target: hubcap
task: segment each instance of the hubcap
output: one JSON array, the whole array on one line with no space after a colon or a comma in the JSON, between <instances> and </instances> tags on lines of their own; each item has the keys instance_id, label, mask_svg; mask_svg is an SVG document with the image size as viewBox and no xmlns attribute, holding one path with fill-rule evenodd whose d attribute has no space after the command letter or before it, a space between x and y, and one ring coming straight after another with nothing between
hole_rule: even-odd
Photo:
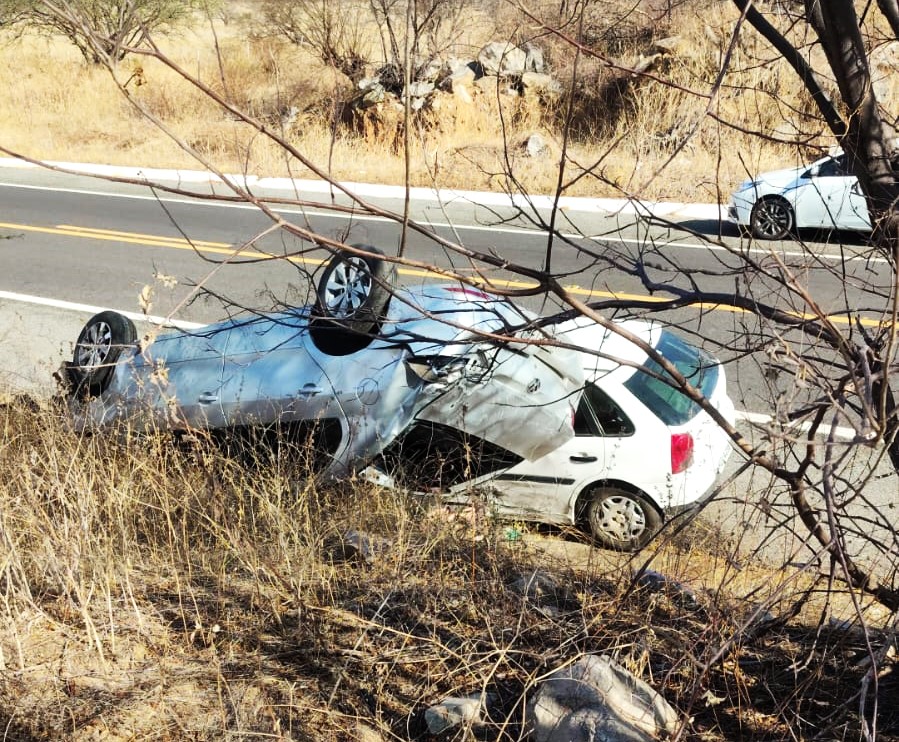
<instances>
[{"instance_id":1,"label":"hubcap","mask_svg":"<svg viewBox=\"0 0 899 742\"><path fill-rule=\"evenodd\" d=\"M629 541L639 538L646 527L646 519L643 511L639 504L629 497L620 495L605 498L600 504L600 507L593 510L596 529L619 541Z\"/></svg>"},{"instance_id":2,"label":"hubcap","mask_svg":"<svg viewBox=\"0 0 899 742\"><path fill-rule=\"evenodd\" d=\"M328 279L325 289L327 297L326 304L331 315L340 318L347 318L352 316L363 306L371 291L372 279L367 265L363 259L358 257L351 257L341 262L332 272Z\"/></svg>"},{"instance_id":3,"label":"hubcap","mask_svg":"<svg viewBox=\"0 0 899 742\"><path fill-rule=\"evenodd\" d=\"M783 235L788 232L791 225L791 216L786 206L778 201L766 201L759 204L756 208L756 217L755 222L757 231L768 238L775 238Z\"/></svg>"},{"instance_id":4,"label":"hubcap","mask_svg":"<svg viewBox=\"0 0 899 742\"><path fill-rule=\"evenodd\" d=\"M112 345L112 334L110 326L104 322L96 322L88 328L84 340L77 346L77 365L87 368L94 368L102 365L109 356Z\"/></svg>"}]
</instances>

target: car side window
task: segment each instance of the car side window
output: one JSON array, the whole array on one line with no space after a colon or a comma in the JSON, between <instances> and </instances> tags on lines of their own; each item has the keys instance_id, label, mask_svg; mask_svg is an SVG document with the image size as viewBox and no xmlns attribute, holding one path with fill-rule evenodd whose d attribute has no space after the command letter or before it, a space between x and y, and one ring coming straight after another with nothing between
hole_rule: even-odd
<instances>
[{"instance_id":1,"label":"car side window","mask_svg":"<svg viewBox=\"0 0 899 742\"><path fill-rule=\"evenodd\" d=\"M819 177L833 177L846 175L846 159L845 154L837 157L826 160L819 165L818 174Z\"/></svg>"},{"instance_id":2,"label":"car side window","mask_svg":"<svg viewBox=\"0 0 899 742\"><path fill-rule=\"evenodd\" d=\"M603 391L593 384L588 382L575 415L574 429L577 436L603 436L620 437L632 435L634 431L634 426L622 409Z\"/></svg>"}]
</instances>

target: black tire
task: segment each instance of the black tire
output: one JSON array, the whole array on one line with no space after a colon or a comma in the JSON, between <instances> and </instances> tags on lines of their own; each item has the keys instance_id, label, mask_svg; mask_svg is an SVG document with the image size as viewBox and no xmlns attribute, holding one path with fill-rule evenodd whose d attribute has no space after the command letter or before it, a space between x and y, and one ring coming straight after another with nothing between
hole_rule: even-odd
<instances>
[{"instance_id":1,"label":"black tire","mask_svg":"<svg viewBox=\"0 0 899 742\"><path fill-rule=\"evenodd\" d=\"M348 354L365 347L379 328L389 305L395 274L393 265L380 257L383 253L370 246L354 245L360 249L373 254L365 256L342 253L335 253L326 265L317 285L316 303L314 309L313 338L320 349L328 353L338 355Z\"/></svg>"},{"instance_id":2,"label":"black tire","mask_svg":"<svg viewBox=\"0 0 899 742\"><path fill-rule=\"evenodd\" d=\"M135 327L131 320L116 312L104 311L91 318L80 332L74 349L73 360L69 370L75 393L82 395L96 396L102 393L107 387L111 378L113 369L123 349L134 345L138 339Z\"/></svg>"},{"instance_id":3,"label":"black tire","mask_svg":"<svg viewBox=\"0 0 899 742\"><path fill-rule=\"evenodd\" d=\"M750 226L751 234L758 239L769 240L785 240L792 234L795 224L795 218L792 208L788 202L781 198L767 198L757 201L753 206L750 217Z\"/></svg>"},{"instance_id":4,"label":"black tire","mask_svg":"<svg viewBox=\"0 0 899 742\"><path fill-rule=\"evenodd\" d=\"M603 547L619 551L637 551L646 546L662 526L662 516L655 506L644 494L613 486L600 486L588 493L584 514L586 523L594 539Z\"/></svg>"}]
</instances>

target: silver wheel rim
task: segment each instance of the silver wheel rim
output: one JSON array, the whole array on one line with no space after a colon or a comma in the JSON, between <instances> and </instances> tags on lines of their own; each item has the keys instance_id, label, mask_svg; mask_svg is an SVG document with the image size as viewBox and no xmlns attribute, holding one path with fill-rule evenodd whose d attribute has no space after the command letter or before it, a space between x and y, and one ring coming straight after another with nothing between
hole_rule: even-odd
<instances>
[{"instance_id":1,"label":"silver wheel rim","mask_svg":"<svg viewBox=\"0 0 899 742\"><path fill-rule=\"evenodd\" d=\"M646 516L640 504L632 498L621 495L605 497L593 511L593 524L596 530L618 541L627 542L637 539L642 535L646 528Z\"/></svg>"},{"instance_id":2,"label":"silver wheel rim","mask_svg":"<svg viewBox=\"0 0 899 742\"><path fill-rule=\"evenodd\" d=\"M787 233L791 225L791 218L788 208L780 201L764 201L756 206L755 227L758 233L768 238L777 238Z\"/></svg>"},{"instance_id":3,"label":"silver wheel rim","mask_svg":"<svg viewBox=\"0 0 899 742\"><path fill-rule=\"evenodd\" d=\"M341 261L330 274L325 285L326 305L329 312L333 317L344 318L352 317L364 304L370 295L372 284L372 278L366 263L362 258L352 257Z\"/></svg>"},{"instance_id":4,"label":"silver wheel rim","mask_svg":"<svg viewBox=\"0 0 899 742\"><path fill-rule=\"evenodd\" d=\"M112 346L112 332L110 326L104 322L96 322L88 327L84 339L77 345L77 365L86 368L95 368L100 366L108 359Z\"/></svg>"}]
</instances>

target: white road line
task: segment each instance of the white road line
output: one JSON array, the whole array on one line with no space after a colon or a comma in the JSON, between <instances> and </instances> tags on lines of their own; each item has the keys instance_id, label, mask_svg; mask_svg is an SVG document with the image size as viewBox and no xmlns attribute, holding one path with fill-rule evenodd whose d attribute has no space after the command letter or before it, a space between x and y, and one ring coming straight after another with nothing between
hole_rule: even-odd
<instances>
[{"instance_id":1,"label":"white road line","mask_svg":"<svg viewBox=\"0 0 899 742\"><path fill-rule=\"evenodd\" d=\"M92 315L107 310L108 308L77 303L4 291L0 291L0 301L10 301L45 306L69 311L73 311ZM202 328L202 324L134 312L115 310L132 320L138 322L146 322L155 325L186 330Z\"/></svg>"},{"instance_id":2,"label":"white road line","mask_svg":"<svg viewBox=\"0 0 899 742\"><path fill-rule=\"evenodd\" d=\"M761 427L767 427L774 419L771 415L742 411L736 411L736 417ZM833 428L834 438L841 440L853 441L859 436L853 428L837 426ZM805 422L797 424L779 424L778 427L786 433L806 433L812 428L810 423ZM818 435L822 437L829 435L831 429L826 425L820 425Z\"/></svg>"}]
</instances>

